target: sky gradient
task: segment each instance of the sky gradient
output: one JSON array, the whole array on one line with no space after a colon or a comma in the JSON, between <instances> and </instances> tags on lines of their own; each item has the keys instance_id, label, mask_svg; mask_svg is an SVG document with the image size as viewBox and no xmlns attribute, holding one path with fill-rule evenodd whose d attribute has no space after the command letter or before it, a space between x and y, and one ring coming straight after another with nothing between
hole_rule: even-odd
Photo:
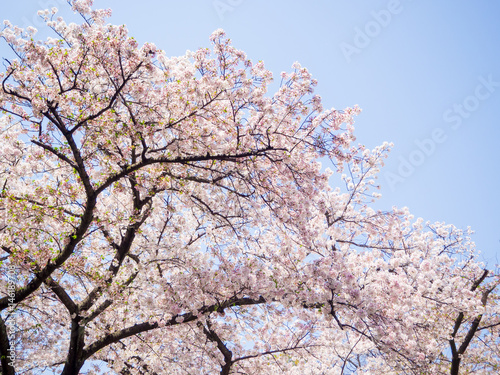
<instances>
[{"instance_id":1,"label":"sky gradient","mask_svg":"<svg viewBox=\"0 0 500 375\"><path fill-rule=\"evenodd\" d=\"M245 51L252 61L262 60L277 78L280 72L290 70L293 62L297 61L309 69L319 83L316 91L323 99L324 107L340 109L357 104L363 109L355 124L357 141L371 148L388 140L395 145L379 177L382 197L374 206L381 209L408 206L415 216L432 221L443 221L464 228L471 226L476 232L474 239L490 267L499 262L500 244L499 153L500 123L500 2L466 0L439 2L428 0L352 1L218 0L164 1L95 0L96 8L113 8L112 24L127 24L130 34L140 42L152 42L172 56L184 55L185 51L209 46L209 36L216 28L223 28L236 47ZM64 0L25 0L3 2L0 17L20 26L34 26L41 31L43 27L36 15L38 9L58 7L62 16L74 17ZM1 57L12 55L4 43L0 43Z\"/></svg>"}]
</instances>

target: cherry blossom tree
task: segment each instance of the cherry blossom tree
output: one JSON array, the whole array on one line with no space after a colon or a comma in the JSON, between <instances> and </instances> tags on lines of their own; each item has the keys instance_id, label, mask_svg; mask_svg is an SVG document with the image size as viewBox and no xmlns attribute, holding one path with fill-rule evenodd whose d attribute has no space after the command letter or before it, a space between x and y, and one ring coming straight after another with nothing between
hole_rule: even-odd
<instances>
[{"instance_id":1,"label":"cherry blossom tree","mask_svg":"<svg viewBox=\"0 0 500 375\"><path fill-rule=\"evenodd\" d=\"M496 373L499 365L498 276L480 263L468 231L415 218L405 208L377 212L369 206L376 197L376 176L391 145L385 144L372 150L353 144L353 119L359 108L323 109L320 97L312 93L316 83L306 69L295 63L290 73L281 73L279 89L273 96L267 93L274 76L261 63L252 63L219 29L211 35L212 49L200 49L185 56L170 58L153 44L139 45L124 26L105 24L110 11L93 9L91 0L69 2L83 18L82 24L66 23L54 9L39 12L55 37L36 41L34 28L21 29L5 21L0 35L17 56L4 60L0 94L0 207L3 218L0 229L1 264L0 333L1 374L40 374L46 370L66 375L82 373L143 374L421 374ZM346 188L330 188L329 176L341 173ZM327 161L332 169L322 170Z\"/></svg>"}]
</instances>

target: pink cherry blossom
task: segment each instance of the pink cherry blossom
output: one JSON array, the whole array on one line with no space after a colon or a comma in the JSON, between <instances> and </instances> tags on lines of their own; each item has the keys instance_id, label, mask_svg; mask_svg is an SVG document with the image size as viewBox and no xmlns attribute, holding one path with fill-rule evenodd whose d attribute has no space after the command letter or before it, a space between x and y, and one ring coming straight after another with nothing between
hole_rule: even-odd
<instances>
[{"instance_id":1,"label":"pink cherry blossom","mask_svg":"<svg viewBox=\"0 0 500 375\"><path fill-rule=\"evenodd\" d=\"M274 77L262 61L254 63L232 45L223 30L216 30L209 38L213 46L172 58L151 42L140 46L124 27L106 23L111 11L94 9L92 0L74 0L70 5L86 20L81 24L66 24L55 8L39 12L56 35L44 41L32 41L36 29L23 30L4 21L0 36L18 54L1 74L0 107L0 242L2 271L0 275L0 347L2 374L38 374L47 369L66 375L82 372L102 374L95 361L104 361L111 373L152 374L206 373L287 374L420 374L497 373L499 366L498 276L479 261L469 231L413 217L405 207L381 213L368 205L378 197L376 178L392 145L387 143L370 150L354 143L354 119L360 108L324 109L320 96L313 93L317 82L299 62L280 75L281 85L274 94L267 91ZM346 186L334 188L328 182L333 173L341 175ZM322 164L329 162L331 167L322 173Z\"/></svg>"}]
</instances>

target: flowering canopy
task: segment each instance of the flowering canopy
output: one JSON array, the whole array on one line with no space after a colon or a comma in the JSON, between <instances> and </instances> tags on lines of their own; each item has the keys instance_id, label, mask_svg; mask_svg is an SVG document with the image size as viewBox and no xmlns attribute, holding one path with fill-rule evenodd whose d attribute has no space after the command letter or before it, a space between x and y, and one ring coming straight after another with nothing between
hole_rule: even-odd
<instances>
[{"instance_id":1,"label":"flowering canopy","mask_svg":"<svg viewBox=\"0 0 500 375\"><path fill-rule=\"evenodd\" d=\"M224 374L458 373L459 369L480 374L494 372L498 365L497 277L479 263L468 233L440 223L430 224L415 220L405 208L382 213L369 207L376 176L390 145L386 144L371 151L354 145L352 122L359 108L323 110L320 97L313 95L314 79L296 62L291 73L282 73L278 91L272 97L266 91L273 78L261 62L255 64L234 47L221 29L211 34L212 49L202 49L178 58L169 58L151 42L140 46L124 27L105 24L110 11L92 9L92 0L72 1L73 9L84 17L82 24L68 24L52 10L39 12L56 37L37 42L34 28L20 29L6 21L0 35L17 55L1 74L0 107L0 207L3 217L0 235L1 250L0 347L2 374L38 374L45 369L61 373L181 374L219 373ZM345 171L346 191L329 188L329 175ZM320 160L331 160L334 170L321 171ZM103 369L90 367L101 361L107 362Z\"/></svg>"}]
</instances>

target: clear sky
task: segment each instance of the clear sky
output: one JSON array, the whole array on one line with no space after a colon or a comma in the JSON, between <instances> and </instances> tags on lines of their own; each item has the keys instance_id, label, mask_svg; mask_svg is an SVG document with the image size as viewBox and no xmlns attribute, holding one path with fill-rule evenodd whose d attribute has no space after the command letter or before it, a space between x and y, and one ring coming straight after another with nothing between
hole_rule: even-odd
<instances>
[{"instance_id":1,"label":"clear sky","mask_svg":"<svg viewBox=\"0 0 500 375\"><path fill-rule=\"evenodd\" d=\"M500 1L373 0L369 1L343 0L302 1L294 0L157 0L96 0L95 5L100 8L113 8L112 23L128 25L130 34L142 42L151 41L172 56L209 45L208 37L216 28L223 28L237 48L244 50L253 61L263 60L276 77L296 60L309 69L319 83L316 93L322 96L325 107L341 108L357 104L364 110L356 121L357 142L373 147L390 140L395 146L380 176L382 198L376 207L408 206L415 215L431 221L444 221L463 228L470 226L476 231L475 242L491 266L500 262L500 165L500 119ZM41 24L36 15L37 9L55 7L60 9L63 16L71 14L65 0L21 0L1 2L0 19L8 19L20 26L32 25L41 30ZM0 45L0 56L10 55L4 43Z\"/></svg>"}]
</instances>

